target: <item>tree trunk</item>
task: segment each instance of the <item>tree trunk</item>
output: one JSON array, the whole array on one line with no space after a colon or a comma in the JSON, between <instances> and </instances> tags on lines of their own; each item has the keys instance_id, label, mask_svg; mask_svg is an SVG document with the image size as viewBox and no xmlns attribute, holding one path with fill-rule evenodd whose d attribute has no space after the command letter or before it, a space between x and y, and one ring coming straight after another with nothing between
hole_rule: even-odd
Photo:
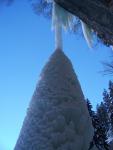
<instances>
[{"instance_id":1,"label":"tree trunk","mask_svg":"<svg viewBox=\"0 0 113 150\"><path fill-rule=\"evenodd\" d=\"M113 45L113 9L109 7L113 5L107 5L106 0L105 1L103 0L55 0L55 2L65 9L72 13L73 14L78 17L90 26L96 33L98 37L102 40L104 44L109 45Z\"/></svg>"}]
</instances>

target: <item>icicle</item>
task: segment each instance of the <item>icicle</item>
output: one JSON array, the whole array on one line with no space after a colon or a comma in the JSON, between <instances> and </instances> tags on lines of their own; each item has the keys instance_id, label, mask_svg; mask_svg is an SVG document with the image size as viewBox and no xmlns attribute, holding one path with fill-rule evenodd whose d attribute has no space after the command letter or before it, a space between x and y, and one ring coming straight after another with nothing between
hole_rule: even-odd
<instances>
[{"instance_id":1,"label":"icicle","mask_svg":"<svg viewBox=\"0 0 113 150\"><path fill-rule=\"evenodd\" d=\"M60 24L59 26L58 22L55 26L55 49L59 49L62 50L63 49L62 38L62 28Z\"/></svg>"},{"instance_id":2,"label":"icicle","mask_svg":"<svg viewBox=\"0 0 113 150\"><path fill-rule=\"evenodd\" d=\"M70 27L70 23L72 19L72 15L64 9L54 2L53 3L52 19L52 27L54 31L55 29L55 49L61 49L63 48L62 39L62 27L66 29L68 29Z\"/></svg>"},{"instance_id":3,"label":"icicle","mask_svg":"<svg viewBox=\"0 0 113 150\"><path fill-rule=\"evenodd\" d=\"M52 22L52 26L54 29L55 25L55 24L59 23L63 28L68 29L70 28L70 25L73 19L73 15L71 14L63 8L59 6L59 5L54 2L53 3L53 9Z\"/></svg>"},{"instance_id":4,"label":"icicle","mask_svg":"<svg viewBox=\"0 0 113 150\"><path fill-rule=\"evenodd\" d=\"M82 28L85 39L90 49L91 47L92 49L93 42L93 38L92 29L90 28L89 27L87 24L82 21L81 22Z\"/></svg>"},{"instance_id":5,"label":"icicle","mask_svg":"<svg viewBox=\"0 0 113 150\"><path fill-rule=\"evenodd\" d=\"M48 2L48 3L52 3L53 4L52 15L52 29L55 30L55 48L59 48L62 49L62 26L64 29L68 29L71 28L71 25L73 21L73 17L74 18L72 14L67 11L63 8L58 5L58 4L53 1L55 0L44 0ZM89 28L89 26L82 21L81 22L82 28L84 36L89 47L92 48L93 42L93 37L92 30L93 29Z\"/></svg>"},{"instance_id":6,"label":"icicle","mask_svg":"<svg viewBox=\"0 0 113 150\"><path fill-rule=\"evenodd\" d=\"M59 11L57 10L60 10L58 5L54 2L53 1L53 5L52 20L52 27L55 32L55 49L60 49L61 51L63 47L62 40L62 27Z\"/></svg>"},{"instance_id":7,"label":"icicle","mask_svg":"<svg viewBox=\"0 0 113 150\"><path fill-rule=\"evenodd\" d=\"M45 0L49 3L53 3L52 16L52 28L55 32L55 49L60 49L61 51L63 47L62 40L62 26L65 30L66 29L70 28L70 25L72 21L73 17L73 15L72 15L67 11L63 8L61 7L52 0Z\"/></svg>"}]
</instances>

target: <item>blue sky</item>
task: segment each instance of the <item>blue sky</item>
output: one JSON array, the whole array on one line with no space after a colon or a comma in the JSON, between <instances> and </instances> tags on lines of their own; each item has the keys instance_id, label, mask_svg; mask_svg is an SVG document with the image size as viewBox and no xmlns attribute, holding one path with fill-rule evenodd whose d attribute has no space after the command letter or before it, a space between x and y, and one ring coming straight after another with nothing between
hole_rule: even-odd
<instances>
[{"instance_id":1,"label":"blue sky","mask_svg":"<svg viewBox=\"0 0 113 150\"><path fill-rule=\"evenodd\" d=\"M26 111L36 85L38 81L39 75L44 65L47 61L49 57L54 51L54 35L51 29L51 22L47 20L40 16L37 16L32 10L31 6L25 2L28 0L22 0L14 3L11 7L5 8L5 7L0 10L0 92L0 141L0 150L11 150L13 149L19 134ZM73 64L75 70L77 74L83 90L85 97L90 99L94 107L102 100L102 93L104 88L108 88L108 83L109 79L113 79L109 76L104 76L99 72L103 70L102 61L106 61L110 59L111 51L110 49L104 46L100 45L92 50L89 49L84 39L79 35L75 35L67 33L64 33L64 50L71 60Z\"/></svg>"}]
</instances>

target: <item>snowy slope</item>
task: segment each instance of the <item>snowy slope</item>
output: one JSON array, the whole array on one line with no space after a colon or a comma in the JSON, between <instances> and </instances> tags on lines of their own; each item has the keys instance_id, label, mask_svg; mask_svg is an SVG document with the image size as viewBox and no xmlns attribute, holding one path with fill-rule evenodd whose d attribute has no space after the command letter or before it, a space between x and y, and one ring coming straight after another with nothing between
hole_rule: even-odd
<instances>
[{"instance_id":1,"label":"snowy slope","mask_svg":"<svg viewBox=\"0 0 113 150\"><path fill-rule=\"evenodd\" d=\"M87 108L81 88L79 82L75 73L74 72L72 65L70 61L61 50L56 50L50 58L48 62L42 71L40 80L37 85L36 89L31 100L23 125L19 138L15 147L15 150L88 150L89 144L92 139L93 134L93 130Z\"/></svg>"}]
</instances>

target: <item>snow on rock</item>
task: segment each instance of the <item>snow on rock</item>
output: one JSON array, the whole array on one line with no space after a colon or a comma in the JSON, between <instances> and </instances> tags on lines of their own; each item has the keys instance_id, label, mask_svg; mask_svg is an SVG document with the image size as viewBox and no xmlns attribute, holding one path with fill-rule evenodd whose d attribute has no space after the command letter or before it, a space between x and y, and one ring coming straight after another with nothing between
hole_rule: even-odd
<instances>
[{"instance_id":1,"label":"snow on rock","mask_svg":"<svg viewBox=\"0 0 113 150\"><path fill-rule=\"evenodd\" d=\"M93 136L93 129L90 118L81 88L79 82L75 73L74 72L72 65L70 61L61 50L56 50L50 58L48 62L45 66L41 74L41 78L37 85L36 89L31 100L20 134L14 150L88 150L91 141Z\"/></svg>"}]
</instances>

